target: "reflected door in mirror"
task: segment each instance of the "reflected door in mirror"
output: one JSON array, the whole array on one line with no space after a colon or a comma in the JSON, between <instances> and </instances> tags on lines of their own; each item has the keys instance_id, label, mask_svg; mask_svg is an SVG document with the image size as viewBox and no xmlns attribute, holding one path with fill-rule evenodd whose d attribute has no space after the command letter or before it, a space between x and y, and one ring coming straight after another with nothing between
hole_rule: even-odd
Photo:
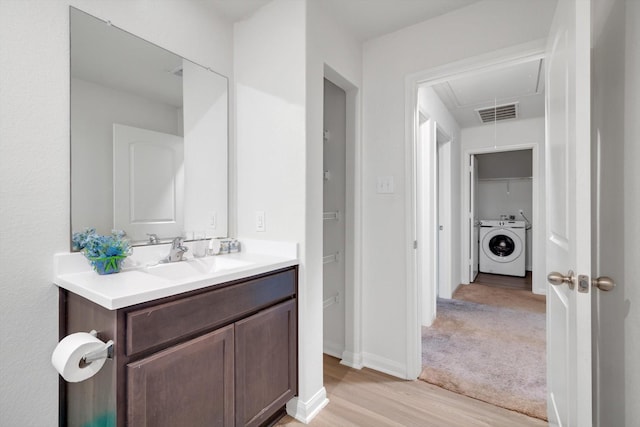
<instances>
[{"instance_id":1,"label":"reflected door in mirror","mask_svg":"<svg viewBox=\"0 0 640 427\"><path fill-rule=\"evenodd\" d=\"M184 151L183 137L117 124L113 125L114 160L114 225L116 229L126 230L129 237L135 241L145 240L148 232L161 236L180 236L184 233L183 210L184 177L183 164Z\"/></svg>"}]
</instances>

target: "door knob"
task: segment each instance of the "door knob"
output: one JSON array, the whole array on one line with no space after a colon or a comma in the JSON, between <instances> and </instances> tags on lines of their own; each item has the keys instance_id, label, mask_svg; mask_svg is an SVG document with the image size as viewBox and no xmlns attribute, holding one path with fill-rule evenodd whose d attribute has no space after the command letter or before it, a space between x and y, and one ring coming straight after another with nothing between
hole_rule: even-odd
<instances>
[{"instance_id":1,"label":"door knob","mask_svg":"<svg viewBox=\"0 0 640 427\"><path fill-rule=\"evenodd\" d=\"M575 277L574 273L571 269L566 276L560 273L556 272L552 272L548 274L547 278L548 282L553 285L558 286L566 283L572 290L575 286Z\"/></svg>"},{"instance_id":2,"label":"door knob","mask_svg":"<svg viewBox=\"0 0 640 427\"><path fill-rule=\"evenodd\" d=\"M612 290L615 286L615 283L612 278L606 276L602 276L595 279L592 279L592 285L603 291L608 291Z\"/></svg>"}]
</instances>

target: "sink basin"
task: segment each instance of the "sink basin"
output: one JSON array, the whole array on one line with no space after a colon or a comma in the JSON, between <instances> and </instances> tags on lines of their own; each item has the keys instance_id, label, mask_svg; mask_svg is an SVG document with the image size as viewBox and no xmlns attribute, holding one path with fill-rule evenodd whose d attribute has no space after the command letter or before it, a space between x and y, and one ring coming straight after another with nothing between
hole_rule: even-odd
<instances>
[{"instance_id":1,"label":"sink basin","mask_svg":"<svg viewBox=\"0 0 640 427\"><path fill-rule=\"evenodd\" d=\"M151 275L170 280L178 280L213 274L221 271L248 266L253 263L247 261L220 256L216 257L193 258L182 261L170 263L159 263L155 265L145 267L144 271Z\"/></svg>"}]
</instances>

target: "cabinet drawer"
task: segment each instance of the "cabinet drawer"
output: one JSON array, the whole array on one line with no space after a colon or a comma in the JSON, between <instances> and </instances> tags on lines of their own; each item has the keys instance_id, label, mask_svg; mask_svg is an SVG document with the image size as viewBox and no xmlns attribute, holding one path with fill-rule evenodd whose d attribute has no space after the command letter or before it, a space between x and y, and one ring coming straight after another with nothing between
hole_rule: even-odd
<instances>
[{"instance_id":1,"label":"cabinet drawer","mask_svg":"<svg viewBox=\"0 0 640 427\"><path fill-rule=\"evenodd\" d=\"M282 272L184 298L178 300L128 312L126 316L126 351L128 356L153 348L158 348L187 336L198 334L241 318L254 311L266 307L295 294L295 268Z\"/></svg>"}]
</instances>

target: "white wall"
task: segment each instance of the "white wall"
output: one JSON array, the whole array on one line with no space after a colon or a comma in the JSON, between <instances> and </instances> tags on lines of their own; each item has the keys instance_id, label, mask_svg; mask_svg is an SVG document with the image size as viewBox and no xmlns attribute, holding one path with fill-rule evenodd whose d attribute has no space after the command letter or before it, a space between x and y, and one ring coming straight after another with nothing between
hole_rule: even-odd
<instances>
[{"instance_id":1,"label":"white wall","mask_svg":"<svg viewBox=\"0 0 640 427\"><path fill-rule=\"evenodd\" d=\"M288 404L288 413L303 419L310 417L326 403L322 374L322 281L317 269L317 257L321 263L321 253L309 241L308 180L306 138L306 3L288 0L274 0L258 10L249 18L234 25L234 57L236 85L237 202L238 236L261 239L298 241L300 264L298 287L298 356L299 360L298 397ZM265 211L265 232L256 232L255 211ZM321 219L322 195L321 191L318 215ZM318 233L320 244L322 240L321 221Z\"/></svg>"},{"instance_id":2,"label":"white wall","mask_svg":"<svg viewBox=\"0 0 640 427\"><path fill-rule=\"evenodd\" d=\"M238 234L243 237L297 241L300 245L299 310L299 396L288 404L288 412L302 420L309 420L327 403L322 374L322 169L323 81L326 64L345 80L336 83L349 85L347 108L356 111L359 107L358 89L361 79L361 46L332 20L316 2L304 2L288 0L276 0L261 8L249 18L235 25L235 40L236 102ZM255 232L255 213L258 209L266 212L266 232ZM353 124L347 130L348 137L358 133ZM347 330L345 340L353 342L353 333ZM347 327L353 328L350 321L346 321Z\"/></svg>"},{"instance_id":3,"label":"white wall","mask_svg":"<svg viewBox=\"0 0 640 427\"><path fill-rule=\"evenodd\" d=\"M436 93L431 86L424 86L419 88L418 95L418 104L421 112L426 113L428 117L434 119L442 130L448 134L448 136L459 142L460 138L460 127L453 116ZM459 167L459 164L455 166ZM455 163L460 163L456 161Z\"/></svg>"},{"instance_id":4,"label":"white wall","mask_svg":"<svg viewBox=\"0 0 640 427\"><path fill-rule=\"evenodd\" d=\"M58 409L58 375L50 363L51 354L58 340L58 312L57 289L52 283L52 262L54 253L68 251L70 238L69 133L69 5L71 4L174 52L227 75L232 73L232 33L230 25L218 17L202 2L194 0L111 2L92 0L43 0L3 1L0 5L0 147L0 234L0 267L2 271L0 307L0 359L3 385L0 389L0 410L3 425L46 426L57 425Z\"/></svg>"},{"instance_id":5,"label":"white wall","mask_svg":"<svg viewBox=\"0 0 640 427\"><path fill-rule=\"evenodd\" d=\"M323 107L324 77L346 91L346 171L345 253L343 258L345 265L345 347L341 363L354 367L362 367L362 345L361 330L362 290L360 256L361 234L361 198L360 194L361 176L361 132L362 45L323 9L321 2L307 0L307 62L306 66L307 108L306 114L307 126L307 187L307 262L309 287L321 291L323 284L322 246L323 166ZM322 320L322 306L313 300L313 315Z\"/></svg>"},{"instance_id":6,"label":"white wall","mask_svg":"<svg viewBox=\"0 0 640 427\"><path fill-rule=\"evenodd\" d=\"M109 234L114 227L113 214L113 124L117 123L175 135L182 135L179 116L181 112L176 107L149 100L135 95L76 78L74 78L71 106L71 114L74 119L71 124L71 133L73 137L73 149L71 154L76 177L92 177L91 180L71 178L72 193L76 201L72 215L74 226L73 232L80 231L88 227L93 227L101 234Z\"/></svg>"},{"instance_id":7,"label":"white wall","mask_svg":"<svg viewBox=\"0 0 640 427\"><path fill-rule=\"evenodd\" d=\"M363 198L364 210L363 241L363 298L364 345L367 352L376 356L367 363L400 376L407 376L407 361L414 356L407 354L407 336L399 331L407 330L406 318L407 306L411 301L407 295L407 269L406 248L411 242L411 236L406 236L406 189L404 183L406 168L404 144L405 122L404 86L406 75L511 46L546 37L555 7L555 2L546 2L486 0L365 43L363 57L363 83L366 89L363 98L363 139L364 155ZM390 197L382 197L375 192L375 176L395 176L396 193Z\"/></svg>"},{"instance_id":8,"label":"white wall","mask_svg":"<svg viewBox=\"0 0 640 427\"><path fill-rule=\"evenodd\" d=\"M640 256L638 212L640 208L640 174L637 167L640 156L638 141L640 137L640 79L640 3L636 1L608 0L596 3L594 12L593 63L592 139L599 160L597 164L600 172L595 184L602 190L592 196L599 198L594 216L597 220L593 235L597 241L594 256L594 276L606 275L613 278L617 286L610 292L593 291L594 379L594 426L635 426L640 418L640 369L637 362L640 351L640 287L636 281L640 271L638 260Z\"/></svg>"},{"instance_id":9,"label":"white wall","mask_svg":"<svg viewBox=\"0 0 640 427\"><path fill-rule=\"evenodd\" d=\"M495 128L491 124L462 129L462 152L489 152L495 149L499 150L520 145L535 147L532 158L537 167L537 193L532 180L509 180L510 194L507 194L507 181L479 181L478 189L478 211L479 219L498 219L500 214L516 214L516 219L521 220L518 210L522 209L532 224L532 229L527 231L527 249L526 268L534 272L532 285L534 293L544 294L546 287L546 276L542 244L545 233L544 157L545 129L545 118L537 118L509 121L498 123ZM534 208L536 198L538 207ZM537 238L536 245L532 244Z\"/></svg>"},{"instance_id":10,"label":"white wall","mask_svg":"<svg viewBox=\"0 0 640 427\"><path fill-rule=\"evenodd\" d=\"M483 219L499 219L501 214L515 215L516 220L524 220L519 214L519 209L524 210L524 215L531 219L532 215L532 187L530 179L506 179L504 180L479 180L478 184L476 188L478 199L477 206L478 218Z\"/></svg>"},{"instance_id":11,"label":"white wall","mask_svg":"<svg viewBox=\"0 0 640 427\"><path fill-rule=\"evenodd\" d=\"M508 147L525 144L540 144L544 147L545 125L545 121L544 117L507 121L497 123L495 129L493 125L483 125L465 128L461 130L462 138L462 151L479 150Z\"/></svg>"}]
</instances>

